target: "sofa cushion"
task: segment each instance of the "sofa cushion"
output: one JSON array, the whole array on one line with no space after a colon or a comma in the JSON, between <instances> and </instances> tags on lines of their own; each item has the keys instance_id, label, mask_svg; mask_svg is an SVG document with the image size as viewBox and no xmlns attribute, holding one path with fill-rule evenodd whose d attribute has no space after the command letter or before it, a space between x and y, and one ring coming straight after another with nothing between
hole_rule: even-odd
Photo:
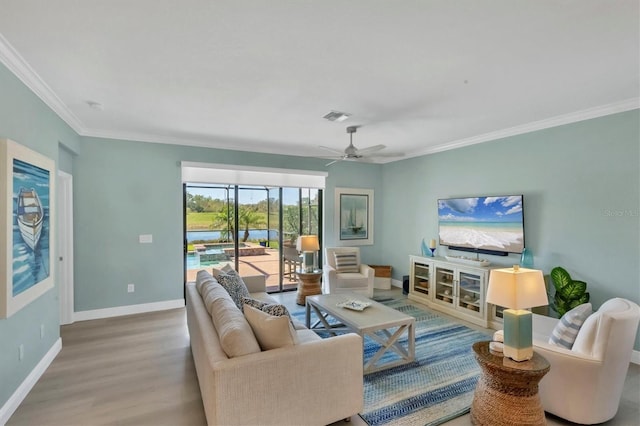
<instances>
[{"instance_id":1,"label":"sofa cushion","mask_svg":"<svg viewBox=\"0 0 640 426\"><path fill-rule=\"evenodd\" d=\"M334 252L336 268L337 272L342 273L358 273L360 270L358 262L357 255L355 252L352 253Z\"/></svg>"},{"instance_id":2,"label":"sofa cushion","mask_svg":"<svg viewBox=\"0 0 640 426\"><path fill-rule=\"evenodd\" d=\"M232 270L227 273L222 273L218 275L218 281L231 297L231 298L239 309L242 310L242 297L250 297L248 290L242 278L238 275L236 271Z\"/></svg>"},{"instance_id":3,"label":"sofa cushion","mask_svg":"<svg viewBox=\"0 0 640 426\"><path fill-rule=\"evenodd\" d=\"M564 347L568 349L572 349L579 331L585 321L592 313L592 306L589 302L578 306L565 313L554 328L549 338L549 343Z\"/></svg>"},{"instance_id":4,"label":"sofa cushion","mask_svg":"<svg viewBox=\"0 0 640 426\"><path fill-rule=\"evenodd\" d=\"M297 334L287 316L274 316L248 305L244 305L244 314L262 350L268 350L291 346L298 344Z\"/></svg>"},{"instance_id":5,"label":"sofa cushion","mask_svg":"<svg viewBox=\"0 0 640 426\"><path fill-rule=\"evenodd\" d=\"M196 279L196 288L199 294L202 295L202 287L206 282L215 281L215 279L208 271L204 270L201 270L197 272Z\"/></svg>"},{"instance_id":6,"label":"sofa cushion","mask_svg":"<svg viewBox=\"0 0 640 426\"><path fill-rule=\"evenodd\" d=\"M211 316L213 324L218 334L221 346L226 355L231 358L248 354L260 352L260 347L251 327L242 313L237 307L225 289L215 281L207 283L203 286L203 300L206 308Z\"/></svg>"}]
</instances>

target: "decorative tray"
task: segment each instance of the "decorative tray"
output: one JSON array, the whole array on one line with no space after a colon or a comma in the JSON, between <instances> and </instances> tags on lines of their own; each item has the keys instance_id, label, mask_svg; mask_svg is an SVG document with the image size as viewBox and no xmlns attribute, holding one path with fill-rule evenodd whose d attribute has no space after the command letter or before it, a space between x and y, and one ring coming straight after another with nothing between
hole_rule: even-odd
<instances>
[{"instance_id":1,"label":"decorative tray","mask_svg":"<svg viewBox=\"0 0 640 426\"><path fill-rule=\"evenodd\" d=\"M363 310L371 305L371 303L357 300L345 300L345 301L338 303L337 306L340 307L353 310L359 311L363 311Z\"/></svg>"}]
</instances>

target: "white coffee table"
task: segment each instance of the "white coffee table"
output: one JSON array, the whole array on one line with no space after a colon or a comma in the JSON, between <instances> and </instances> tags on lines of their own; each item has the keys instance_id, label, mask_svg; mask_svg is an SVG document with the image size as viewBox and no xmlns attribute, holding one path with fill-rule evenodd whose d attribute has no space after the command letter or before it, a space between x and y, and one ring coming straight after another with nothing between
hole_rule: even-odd
<instances>
[{"instance_id":1,"label":"white coffee table","mask_svg":"<svg viewBox=\"0 0 640 426\"><path fill-rule=\"evenodd\" d=\"M346 332L354 332L360 335L363 339L367 336L376 342L380 344L380 348L364 366L364 373L366 374L411 362L415 359L415 318L360 295L347 293L314 295L306 297L306 324L308 328L318 332L327 332L333 335ZM349 299L353 299L370 303L370 306L361 311L353 310L337 306L337 304ZM389 361L381 362L381 358L388 351L394 351L399 357ZM310 323L312 310L316 313L319 319L314 325ZM399 342L400 337L406 333L407 337L406 347ZM329 324L328 317L336 319L339 324Z\"/></svg>"}]
</instances>

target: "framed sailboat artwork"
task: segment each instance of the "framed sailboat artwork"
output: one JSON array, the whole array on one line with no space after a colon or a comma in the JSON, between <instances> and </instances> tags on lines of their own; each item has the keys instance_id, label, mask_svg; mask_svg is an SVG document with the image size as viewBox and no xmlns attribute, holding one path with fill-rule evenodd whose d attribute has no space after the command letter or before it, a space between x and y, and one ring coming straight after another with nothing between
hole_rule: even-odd
<instances>
[{"instance_id":1,"label":"framed sailboat artwork","mask_svg":"<svg viewBox=\"0 0 640 426\"><path fill-rule=\"evenodd\" d=\"M338 230L336 239L342 246L363 245L371 245L374 243L373 234L373 222L374 194L372 189L348 188L335 188L335 220L334 227Z\"/></svg>"},{"instance_id":2,"label":"framed sailboat artwork","mask_svg":"<svg viewBox=\"0 0 640 426\"><path fill-rule=\"evenodd\" d=\"M0 319L9 317L39 297L54 286L54 257L53 235L55 192L54 182L55 174L55 165L54 161L22 145L7 139L0 139L0 195L0 269Z\"/></svg>"}]
</instances>

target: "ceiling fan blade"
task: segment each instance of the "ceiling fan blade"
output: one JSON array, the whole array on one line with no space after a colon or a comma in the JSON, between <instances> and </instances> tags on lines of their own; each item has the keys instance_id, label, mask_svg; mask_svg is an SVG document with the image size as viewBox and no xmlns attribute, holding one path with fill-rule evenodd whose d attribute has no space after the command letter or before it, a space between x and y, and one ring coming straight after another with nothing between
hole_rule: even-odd
<instances>
[{"instance_id":1,"label":"ceiling fan blade","mask_svg":"<svg viewBox=\"0 0 640 426\"><path fill-rule=\"evenodd\" d=\"M361 149L358 149L358 155L364 155L379 151L387 147L384 145L376 145L374 146L373 146Z\"/></svg>"},{"instance_id":2,"label":"ceiling fan blade","mask_svg":"<svg viewBox=\"0 0 640 426\"><path fill-rule=\"evenodd\" d=\"M335 160L334 160L326 164L325 167L327 167L342 160L343 159L337 159Z\"/></svg>"},{"instance_id":3,"label":"ceiling fan blade","mask_svg":"<svg viewBox=\"0 0 640 426\"><path fill-rule=\"evenodd\" d=\"M335 154L344 155L344 151L340 150L337 150L329 147L323 146L320 145L319 148L335 153Z\"/></svg>"}]
</instances>

